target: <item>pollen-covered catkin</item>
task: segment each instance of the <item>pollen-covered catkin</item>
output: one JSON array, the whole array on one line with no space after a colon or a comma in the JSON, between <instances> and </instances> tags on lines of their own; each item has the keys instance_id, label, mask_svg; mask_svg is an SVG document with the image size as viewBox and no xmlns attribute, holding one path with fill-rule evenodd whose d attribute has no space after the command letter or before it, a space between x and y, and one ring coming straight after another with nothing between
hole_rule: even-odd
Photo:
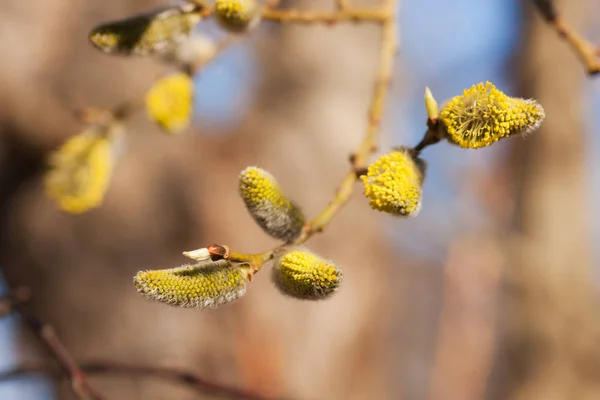
<instances>
[{"instance_id":1,"label":"pollen-covered catkin","mask_svg":"<svg viewBox=\"0 0 600 400\"><path fill-rule=\"evenodd\" d=\"M166 76L158 80L147 93L145 99L146 107L149 118L158 124L165 133L172 134L177 134L182 132L189 124L191 118L193 107L193 82L191 77L185 72L178 72Z\"/></svg>"},{"instance_id":2,"label":"pollen-covered catkin","mask_svg":"<svg viewBox=\"0 0 600 400\"><path fill-rule=\"evenodd\" d=\"M180 43L187 38L193 28L201 19L201 7L191 4L186 4L179 7L173 7L149 13L139 15L129 18L100 25L91 31L89 37L92 44L102 52L145 56L157 54L171 50Z\"/></svg>"},{"instance_id":3,"label":"pollen-covered catkin","mask_svg":"<svg viewBox=\"0 0 600 400\"><path fill-rule=\"evenodd\" d=\"M514 135L530 133L539 127L545 116L542 106L535 101L509 97L496 88L491 82L481 83L464 90L462 95L454 97L443 106L440 115L442 132L449 141L461 147L474 149L488 146L503 138L509 137Z\"/></svg>"},{"instance_id":4,"label":"pollen-covered catkin","mask_svg":"<svg viewBox=\"0 0 600 400\"><path fill-rule=\"evenodd\" d=\"M284 253L277 258L272 269L272 278L274 283L283 293L296 298L311 300L320 300L328 297L334 293L340 286L343 274L341 270L333 264L305 250L296 249Z\"/></svg>"},{"instance_id":5,"label":"pollen-covered catkin","mask_svg":"<svg viewBox=\"0 0 600 400\"><path fill-rule=\"evenodd\" d=\"M245 294L248 274L247 268L230 264L224 260L214 262L203 262L192 265L186 265L172 269L140 271L134 278L134 284L140 293L153 300L180 307L201 308L215 308L239 298Z\"/></svg>"},{"instance_id":6,"label":"pollen-covered catkin","mask_svg":"<svg viewBox=\"0 0 600 400\"><path fill-rule=\"evenodd\" d=\"M397 216L412 217L419 213L421 206L422 188L425 172L425 162L419 158L408 148L399 148L394 151L381 157L368 167L367 174L360 177L364 184L364 194L369 199L370 205L373 209Z\"/></svg>"},{"instance_id":7,"label":"pollen-covered catkin","mask_svg":"<svg viewBox=\"0 0 600 400\"><path fill-rule=\"evenodd\" d=\"M63 146L49 156L49 168L44 177L44 182L47 194L56 201L61 209L72 214L82 213L100 205L109 186L116 155L116 148L122 134L122 128L117 122L107 127L91 127L79 134L68 139Z\"/></svg>"},{"instance_id":8,"label":"pollen-covered catkin","mask_svg":"<svg viewBox=\"0 0 600 400\"><path fill-rule=\"evenodd\" d=\"M288 242L292 241L300 235L305 220L304 216L300 209L287 198L272 175L263 169L256 167L249 167L240 172L239 185L239 192L244 201L247 208L250 213L259 226L268 234L275 238Z\"/></svg>"},{"instance_id":9,"label":"pollen-covered catkin","mask_svg":"<svg viewBox=\"0 0 600 400\"><path fill-rule=\"evenodd\" d=\"M260 3L256 0L216 0L215 5L215 16L220 25L225 29L231 32L237 33L241 33L253 28L258 24L260 17Z\"/></svg>"}]
</instances>

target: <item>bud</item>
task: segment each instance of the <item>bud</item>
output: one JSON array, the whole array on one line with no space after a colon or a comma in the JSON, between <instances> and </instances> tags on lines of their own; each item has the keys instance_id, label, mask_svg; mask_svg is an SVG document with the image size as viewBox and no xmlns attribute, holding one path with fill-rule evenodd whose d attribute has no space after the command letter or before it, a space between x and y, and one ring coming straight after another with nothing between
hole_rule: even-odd
<instances>
[{"instance_id":1,"label":"bud","mask_svg":"<svg viewBox=\"0 0 600 400\"><path fill-rule=\"evenodd\" d=\"M183 252L183 255L188 258L192 259L196 261L207 261L211 259L211 255L208 249L206 248L199 248L201 249L195 249L197 250Z\"/></svg>"},{"instance_id":2,"label":"bud","mask_svg":"<svg viewBox=\"0 0 600 400\"><path fill-rule=\"evenodd\" d=\"M419 158L409 149L400 147L393 152L382 156L368 167L367 174L360 177L365 186L364 194L370 201L370 205L373 209L398 216L411 217L415 216L419 213L421 206L422 185L426 166L424 161Z\"/></svg>"},{"instance_id":3,"label":"bud","mask_svg":"<svg viewBox=\"0 0 600 400\"><path fill-rule=\"evenodd\" d=\"M259 226L268 234L273 237L290 243L300 235L305 220L301 210L290 201L285 195L272 175L263 169L256 167L248 167L241 172L239 183L239 191L250 213Z\"/></svg>"},{"instance_id":4,"label":"bud","mask_svg":"<svg viewBox=\"0 0 600 400\"><path fill-rule=\"evenodd\" d=\"M139 293L153 300L180 307L197 308L215 308L238 299L245 294L248 272L246 267L234 266L225 260L214 262L202 262L192 265L186 265L172 269L140 271L134 278L134 283Z\"/></svg>"},{"instance_id":5,"label":"bud","mask_svg":"<svg viewBox=\"0 0 600 400\"><path fill-rule=\"evenodd\" d=\"M190 33L192 29L201 19L202 6L186 4L178 7L174 7L140 15L125 19L100 25L92 30L89 36L92 44L98 49L107 53L116 53L145 56L170 51L186 38Z\"/></svg>"},{"instance_id":6,"label":"bud","mask_svg":"<svg viewBox=\"0 0 600 400\"><path fill-rule=\"evenodd\" d=\"M438 118L439 114L438 104L434 97L433 96L431 90L427 87L426 86L425 93L425 97L424 95L426 109L428 116L429 120L434 120Z\"/></svg>"},{"instance_id":7,"label":"bud","mask_svg":"<svg viewBox=\"0 0 600 400\"><path fill-rule=\"evenodd\" d=\"M545 116L542 106L535 101L509 97L500 91L490 82L480 83L465 90L462 95L452 98L441 110L440 119L445 135L449 142L456 144L464 148L479 148L488 146L501 139L515 135L530 133L539 127Z\"/></svg>"},{"instance_id":8,"label":"bud","mask_svg":"<svg viewBox=\"0 0 600 400\"><path fill-rule=\"evenodd\" d=\"M193 106L193 82L191 77L186 73L182 72L178 72L159 79L147 93L145 99L147 111L149 118L158 124L165 133L170 134L177 134L182 132L189 124L191 118Z\"/></svg>"},{"instance_id":9,"label":"bud","mask_svg":"<svg viewBox=\"0 0 600 400\"><path fill-rule=\"evenodd\" d=\"M47 195L56 201L61 209L72 214L79 214L100 205L109 185L119 140L123 132L121 124L114 123L106 127L91 127L79 134L67 140L62 147L50 155L49 160L50 167L44 178Z\"/></svg>"},{"instance_id":10,"label":"bud","mask_svg":"<svg viewBox=\"0 0 600 400\"><path fill-rule=\"evenodd\" d=\"M231 32L238 33L243 33L255 27L260 20L261 10L260 6L257 0L216 0L215 5L215 16L220 25L225 29Z\"/></svg>"},{"instance_id":11,"label":"bud","mask_svg":"<svg viewBox=\"0 0 600 400\"><path fill-rule=\"evenodd\" d=\"M302 250L294 250L283 254L277 259L272 270L272 278L275 284L283 293L296 298L311 300L319 300L327 298L335 292L340 285L342 278L342 271L334 265L309 252Z\"/></svg>"}]
</instances>

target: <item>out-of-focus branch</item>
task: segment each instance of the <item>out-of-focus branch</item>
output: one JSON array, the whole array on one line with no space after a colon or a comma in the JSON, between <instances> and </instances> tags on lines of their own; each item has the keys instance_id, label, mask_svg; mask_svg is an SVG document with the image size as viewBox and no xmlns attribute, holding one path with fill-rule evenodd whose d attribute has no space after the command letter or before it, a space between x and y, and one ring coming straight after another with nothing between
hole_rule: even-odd
<instances>
[{"instance_id":1,"label":"out-of-focus branch","mask_svg":"<svg viewBox=\"0 0 600 400\"><path fill-rule=\"evenodd\" d=\"M178 369L162 367L133 365L107 362L90 363L79 365L57 335L53 327L24 311L21 306L30 299L31 295L29 288L19 288L12 291L10 295L0 299L0 316L6 315L14 311L20 315L25 324L50 354L57 363L58 367L39 365L27 365L15 368L0 374L0 381L10 380L31 373L41 373L48 374L57 379L68 379L71 383L71 389L76 398L82 400L102 400L106 399L88 382L87 374L124 375L132 375L152 377L180 383L188 386L203 394L235 399L250 400L267 400L265 396L243 391L229 386L211 382L191 372Z\"/></svg>"},{"instance_id":2,"label":"out-of-focus branch","mask_svg":"<svg viewBox=\"0 0 600 400\"><path fill-rule=\"evenodd\" d=\"M204 395L215 396L223 398L245 400L269 400L269 398L253 393L240 390L232 387L211 382L189 371L173 368L153 366L148 366L108 362L95 362L93 363L82 363L79 368L88 375L100 375L135 376L149 378L155 378L180 384L188 387ZM0 382L19 378L31 374L43 374L48 375L56 379L64 379L65 377L58 369L45 365L32 365L20 366L4 372L0 374Z\"/></svg>"},{"instance_id":3,"label":"out-of-focus branch","mask_svg":"<svg viewBox=\"0 0 600 400\"><path fill-rule=\"evenodd\" d=\"M262 17L265 20L287 23L302 23L306 24L321 23L333 23L346 21L355 22L367 22L382 23L389 19L389 12L384 8L349 8L347 7L336 11L311 11L289 10L278 10L267 8L263 10Z\"/></svg>"},{"instance_id":4,"label":"out-of-focus branch","mask_svg":"<svg viewBox=\"0 0 600 400\"><path fill-rule=\"evenodd\" d=\"M0 318L1 318L10 314L20 305L28 301L31 297L31 293L29 288L23 287L19 287L14 290L8 295L4 297L0 298Z\"/></svg>"},{"instance_id":5,"label":"out-of-focus branch","mask_svg":"<svg viewBox=\"0 0 600 400\"><path fill-rule=\"evenodd\" d=\"M548 24L552 25L558 34L568 43L585 66L587 74L591 76L600 73L600 59L598 58L600 54L600 48L587 40L568 24L564 22L558 13L552 0L531 0L536 9Z\"/></svg>"},{"instance_id":6,"label":"out-of-focus branch","mask_svg":"<svg viewBox=\"0 0 600 400\"><path fill-rule=\"evenodd\" d=\"M89 382L85 374L75 361L73 357L56 334L55 330L49 325L26 313L19 311L25 323L32 331L57 362L62 372L62 376L71 382L71 389L73 393L78 399L85 400L104 400L105 398L99 393L95 389Z\"/></svg>"}]
</instances>

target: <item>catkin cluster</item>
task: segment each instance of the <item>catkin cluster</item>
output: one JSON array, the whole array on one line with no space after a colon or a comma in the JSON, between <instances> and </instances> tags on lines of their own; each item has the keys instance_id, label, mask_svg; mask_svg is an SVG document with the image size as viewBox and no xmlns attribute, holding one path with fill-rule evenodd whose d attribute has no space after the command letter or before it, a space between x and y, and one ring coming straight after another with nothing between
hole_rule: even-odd
<instances>
[{"instance_id":1,"label":"catkin cluster","mask_svg":"<svg viewBox=\"0 0 600 400\"><path fill-rule=\"evenodd\" d=\"M534 100L527 100L510 97L499 90L490 82L476 84L464 90L463 94L452 98L440 107L428 87L425 92L425 106L428 117L428 129L423 143L434 143L442 139L464 148L476 149L488 146L504 138L530 133L539 127L545 116L542 106ZM361 179L364 185L364 193L373 209L397 216L410 217L416 216L421 208L422 188L425 175L426 163L420 156L423 145L414 148L400 147L389 153L382 156L369 166Z\"/></svg>"},{"instance_id":2,"label":"catkin cluster","mask_svg":"<svg viewBox=\"0 0 600 400\"><path fill-rule=\"evenodd\" d=\"M183 253L195 263L174 268L140 271L134 278L134 285L141 294L150 299L175 306L203 308L218 307L244 296L249 281L265 265L270 264L272 281L282 293L298 299L319 300L328 298L341 287L343 272L335 264L299 246L315 231L324 226L307 222L300 207L289 199L272 174L261 168L248 166L239 175L238 192L252 218L264 232L282 243L273 250L257 254L238 253L226 246L217 244ZM195 28L203 19L212 17L229 33L245 33L257 26L263 12L259 0L215 0L214 7L205 7L203 2L185 1L182 5L169 7L98 25L89 32L89 40L94 47L107 54L130 56L150 56L170 65L171 70L151 85L145 96L144 106L149 119L168 135L183 133L192 119L195 94L193 78L198 69L214 58L221 46L205 37L193 34ZM474 85L446 102L440 107L428 88L425 94L428 130L421 143L414 147L396 147L369 165L353 165L354 171L364 186L364 194L373 209L399 217L415 217L421 209L426 166L420 152L427 146L443 139L462 148L475 149L488 146L502 139L531 132L539 127L545 116L542 106L534 100L509 97L489 82ZM83 131L67 140L64 145L49 156L49 167L44 179L48 195L57 202L60 208L75 215L100 206L107 191L124 131L125 113L121 110L105 110L107 115L100 121L90 122Z\"/></svg>"}]
</instances>

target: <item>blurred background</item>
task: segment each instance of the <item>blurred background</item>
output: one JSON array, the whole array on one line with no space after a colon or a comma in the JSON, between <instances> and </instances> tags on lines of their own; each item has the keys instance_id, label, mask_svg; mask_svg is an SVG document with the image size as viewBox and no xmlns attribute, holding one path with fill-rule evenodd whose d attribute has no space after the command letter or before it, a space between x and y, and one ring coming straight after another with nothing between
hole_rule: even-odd
<instances>
[{"instance_id":1,"label":"blurred background","mask_svg":"<svg viewBox=\"0 0 600 400\"><path fill-rule=\"evenodd\" d=\"M44 195L41 180L48 152L82 129L71 111L86 106L109 106L141 96L166 69L154 60L106 56L88 45L87 34L93 26L165 5L159 0L111 0L82 2L73 0L4 0L0 5L0 259L4 292L21 284L32 289L31 312L53 325L77 360L113 360L190 369L209 379L279 398L308 399L544 399L600 399L600 330L596 300L600 214L594 205L600 201L599 80L587 77L577 58L525 0L401 0L399 14L401 46L383 128L381 154L394 145L416 145L425 130L424 87L429 85L438 101L454 96L473 84L488 80L510 95L537 98L548 114L542 128L525 139L515 138L475 152L441 143L423 151L429 164L421 215L406 221L372 211L357 185L354 197L324 233L313 238L307 246L342 267L345 278L340 292L328 301L315 303L293 300L278 293L266 273L257 274L244 298L217 310L176 309L138 296L131 279L138 270L164 268L186 263L180 252L220 242L242 252L260 252L277 244L255 225L237 194L237 175L248 164L270 170L310 217L325 206L348 168L348 155L362 138L378 58L379 28L373 25L295 26L264 23L258 31L236 44L196 76L196 114L193 128L179 137L166 137L141 112L129 124L128 144L102 207L78 216L64 214ZM151 379L92 375L91 382L109 399L203 399L187 388ZM44 356L15 316L0 319L0 371ZM66 386L37 376L0 384L0 400L72 398ZM600 44L599 0L556 0L563 18L592 40ZM283 1L283 6L324 9L334 6L320 0ZM200 29L219 36L218 26L201 23ZM364 6L378 1L352 1Z\"/></svg>"}]
</instances>

